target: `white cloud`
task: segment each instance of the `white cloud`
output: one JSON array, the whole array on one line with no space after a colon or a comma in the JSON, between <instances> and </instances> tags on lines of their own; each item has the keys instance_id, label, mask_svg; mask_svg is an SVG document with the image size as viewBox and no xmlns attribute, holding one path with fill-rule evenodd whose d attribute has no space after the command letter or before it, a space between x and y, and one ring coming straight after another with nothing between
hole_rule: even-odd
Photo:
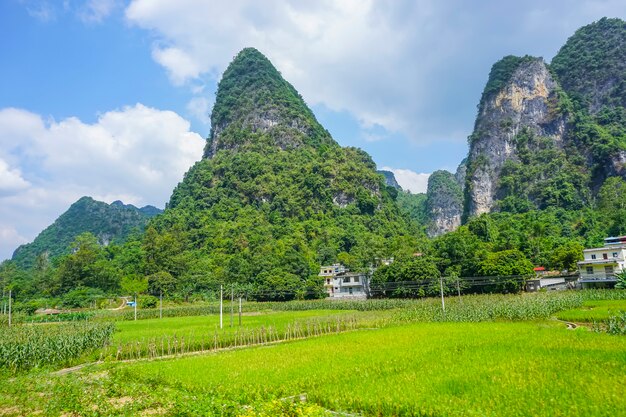
<instances>
[{"instance_id":1,"label":"white cloud","mask_svg":"<svg viewBox=\"0 0 626 417\"><path fill-rule=\"evenodd\" d=\"M119 0L87 0L76 12L78 18L84 23L100 23L112 13L119 5Z\"/></svg>"},{"instance_id":2,"label":"white cloud","mask_svg":"<svg viewBox=\"0 0 626 417\"><path fill-rule=\"evenodd\" d=\"M20 235L14 227L0 223L0 255L8 254L7 257L11 255L18 245L28 242L27 239ZM0 256L0 260L4 257Z\"/></svg>"},{"instance_id":3,"label":"white cloud","mask_svg":"<svg viewBox=\"0 0 626 417\"><path fill-rule=\"evenodd\" d=\"M42 22L47 22L52 21L56 19L56 13L55 6L50 1L46 0L19 0L26 8L27 13L31 16Z\"/></svg>"},{"instance_id":4,"label":"white cloud","mask_svg":"<svg viewBox=\"0 0 626 417\"><path fill-rule=\"evenodd\" d=\"M155 48L152 54L153 58L161 65L167 69L171 80L175 85L180 85L192 78L198 77L201 71L199 65L184 51L177 48L169 47L167 48Z\"/></svg>"},{"instance_id":5,"label":"white cloud","mask_svg":"<svg viewBox=\"0 0 626 417\"><path fill-rule=\"evenodd\" d=\"M137 105L103 113L94 124L84 123L75 117L59 121L45 120L39 115L24 110L8 108L0 110L0 217L5 227L11 224L21 235L31 239L80 197L86 195L109 202L117 199L140 206L150 204L162 207L169 197L172 190L192 164L201 157L205 140L191 130L189 122L173 112ZM11 255L0 251L0 259ZM13 246L24 243L14 239Z\"/></svg>"},{"instance_id":6,"label":"white cloud","mask_svg":"<svg viewBox=\"0 0 626 417\"><path fill-rule=\"evenodd\" d=\"M428 179L430 175L429 173L418 173L408 169L397 169L388 167L384 167L380 169L393 172L397 182L404 190L408 190L412 193L424 193L427 191Z\"/></svg>"},{"instance_id":7,"label":"white cloud","mask_svg":"<svg viewBox=\"0 0 626 417\"><path fill-rule=\"evenodd\" d=\"M214 102L210 100L205 97L194 97L188 102L186 107L188 112L198 120L206 125L210 125L210 112Z\"/></svg>"},{"instance_id":8,"label":"white cloud","mask_svg":"<svg viewBox=\"0 0 626 417\"><path fill-rule=\"evenodd\" d=\"M247 46L256 47L268 57L311 105L322 104L333 111L348 111L367 129L378 124L390 132L402 134L414 142L433 143L443 140L463 143L471 131L478 101L491 65L502 56L510 54L533 54L551 58L575 29L605 15L622 16L626 14L626 2L618 0L586 0L571 8L568 0L556 0L547 4L541 0L512 3L484 0L463 4L433 0L322 0L311 2L275 0L258 1L250 0L206 1L132 0L125 11L126 18L132 24L150 31L155 37L153 56L168 72L173 82L179 84L200 78L216 80L238 51Z\"/></svg>"},{"instance_id":9,"label":"white cloud","mask_svg":"<svg viewBox=\"0 0 626 417\"><path fill-rule=\"evenodd\" d=\"M17 169L11 169L7 163L2 159L0 159L0 196L7 195L29 187L31 185L22 178L21 172Z\"/></svg>"}]
</instances>

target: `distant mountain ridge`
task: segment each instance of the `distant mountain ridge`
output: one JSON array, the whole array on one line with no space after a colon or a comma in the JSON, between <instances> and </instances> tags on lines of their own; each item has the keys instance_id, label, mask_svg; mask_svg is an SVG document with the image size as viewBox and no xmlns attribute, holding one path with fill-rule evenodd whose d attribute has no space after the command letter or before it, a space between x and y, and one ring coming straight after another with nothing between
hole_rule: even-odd
<instances>
[{"instance_id":1,"label":"distant mountain ridge","mask_svg":"<svg viewBox=\"0 0 626 417\"><path fill-rule=\"evenodd\" d=\"M150 219L163 211L153 206L146 206L138 208L130 204L126 205L119 200L109 204L95 200L86 196L81 198L70 206L68 210L56 219L54 223L42 231L33 242L19 246L13 253L12 260L22 267L29 267L33 265L37 256L47 252L49 258L52 259L68 253L69 246L79 234L89 232L96 236L102 245L106 245L112 242L122 243L134 230L141 233Z\"/></svg>"}]
</instances>

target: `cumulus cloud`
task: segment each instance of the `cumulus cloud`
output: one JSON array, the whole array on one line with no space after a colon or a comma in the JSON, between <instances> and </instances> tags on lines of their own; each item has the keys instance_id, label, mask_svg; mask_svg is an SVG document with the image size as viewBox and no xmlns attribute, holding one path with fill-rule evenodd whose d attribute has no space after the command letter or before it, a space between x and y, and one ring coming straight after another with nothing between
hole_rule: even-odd
<instances>
[{"instance_id":1,"label":"cumulus cloud","mask_svg":"<svg viewBox=\"0 0 626 417\"><path fill-rule=\"evenodd\" d=\"M75 117L59 121L49 120L25 110L9 108L0 111L0 227L11 225L22 235L31 239L80 197L86 195L109 202L119 199L137 205L151 204L163 207L172 190L192 164L201 157L205 139L190 131L190 123L174 112L160 110L139 104L101 114L94 124L85 123ZM0 254L1 259L11 254L6 252ZM13 245L23 243L14 238Z\"/></svg>"},{"instance_id":2,"label":"cumulus cloud","mask_svg":"<svg viewBox=\"0 0 626 417\"><path fill-rule=\"evenodd\" d=\"M397 182L404 190L408 190L412 193L425 193L427 190L428 179L430 175L429 173L418 173L408 169L399 169L388 167L384 167L380 169L393 172Z\"/></svg>"},{"instance_id":3,"label":"cumulus cloud","mask_svg":"<svg viewBox=\"0 0 626 417\"><path fill-rule=\"evenodd\" d=\"M125 11L127 21L155 35L153 56L167 71L174 83L179 84L199 78L216 80L236 52L247 46L254 46L266 54L283 74L303 95L310 105L321 104L334 111L349 111L365 129L379 125L388 131L403 134L414 142L435 143L442 139L462 144L471 131L478 101L491 65L502 56L510 54L535 54L550 59L575 29L605 15L626 15L626 3L620 0L590 0L577 2L577 7L570 7L568 0L557 0L547 4L542 0L532 0L516 3L485 0L464 4L431 0L323 0L312 2L274 0L260 1L248 0L206 1L132 0Z\"/></svg>"},{"instance_id":4,"label":"cumulus cloud","mask_svg":"<svg viewBox=\"0 0 626 417\"><path fill-rule=\"evenodd\" d=\"M22 178L21 172L17 169L11 169L8 165L4 160L0 159L0 196L10 194L26 188L30 185L27 181Z\"/></svg>"}]
</instances>

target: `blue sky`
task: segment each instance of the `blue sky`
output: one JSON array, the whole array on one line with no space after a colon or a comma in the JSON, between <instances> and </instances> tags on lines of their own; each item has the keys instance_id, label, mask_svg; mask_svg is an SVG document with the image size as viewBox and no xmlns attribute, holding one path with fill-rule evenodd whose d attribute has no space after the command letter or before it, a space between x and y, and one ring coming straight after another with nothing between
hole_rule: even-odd
<instances>
[{"instance_id":1,"label":"blue sky","mask_svg":"<svg viewBox=\"0 0 626 417\"><path fill-rule=\"evenodd\" d=\"M626 1L460 1L346 0L338 1L168 0L5 0L0 3L0 217L0 260L9 257L17 245L31 240L83 194L109 202L118 199L138 205L150 204L163 207L173 188L193 162L201 157L203 142L211 128L207 118L222 71L240 49L252 45L265 54L306 99L318 118L340 144L361 147L370 153L380 168L393 169L401 185L416 192L424 190L429 172L439 169L454 170L467 151L466 139L473 127L477 104L491 65L504 55L537 55L549 61L575 29L605 16L626 18Z\"/></svg>"}]
</instances>

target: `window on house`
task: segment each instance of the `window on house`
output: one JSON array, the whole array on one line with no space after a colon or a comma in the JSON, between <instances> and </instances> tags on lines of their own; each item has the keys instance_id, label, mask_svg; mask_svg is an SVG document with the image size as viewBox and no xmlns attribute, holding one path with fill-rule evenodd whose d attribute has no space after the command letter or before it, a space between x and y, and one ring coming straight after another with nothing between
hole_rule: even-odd
<instances>
[{"instance_id":1,"label":"window on house","mask_svg":"<svg viewBox=\"0 0 626 417\"><path fill-rule=\"evenodd\" d=\"M608 275L612 275L614 272L613 266L605 266L605 273Z\"/></svg>"},{"instance_id":2,"label":"window on house","mask_svg":"<svg viewBox=\"0 0 626 417\"><path fill-rule=\"evenodd\" d=\"M327 284L330 284L330 279L328 279L326 280Z\"/></svg>"},{"instance_id":3,"label":"window on house","mask_svg":"<svg viewBox=\"0 0 626 417\"><path fill-rule=\"evenodd\" d=\"M613 258L617 258L618 257L618 253L616 252L615 252L611 255L613 255Z\"/></svg>"},{"instance_id":4,"label":"window on house","mask_svg":"<svg viewBox=\"0 0 626 417\"><path fill-rule=\"evenodd\" d=\"M607 253L603 253L603 259L608 259L608 254Z\"/></svg>"},{"instance_id":5,"label":"window on house","mask_svg":"<svg viewBox=\"0 0 626 417\"><path fill-rule=\"evenodd\" d=\"M589 274L593 274L593 267L589 266L587 267L586 268L586 273Z\"/></svg>"},{"instance_id":6,"label":"window on house","mask_svg":"<svg viewBox=\"0 0 626 417\"><path fill-rule=\"evenodd\" d=\"M592 260L595 260L596 259L596 255L594 254L592 254L591 257Z\"/></svg>"},{"instance_id":7,"label":"window on house","mask_svg":"<svg viewBox=\"0 0 626 417\"><path fill-rule=\"evenodd\" d=\"M349 283L350 281L350 277L344 277L343 280L344 283Z\"/></svg>"},{"instance_id":8,"label":"window on house","mask_svg":"<svg viewBox=\"0 0 626 417\"><path fill-rule=\"evenodd\" d=\"M354 277L354 282L357 283L359 282L359 277Z\"/></svg>"}]
</instances>

